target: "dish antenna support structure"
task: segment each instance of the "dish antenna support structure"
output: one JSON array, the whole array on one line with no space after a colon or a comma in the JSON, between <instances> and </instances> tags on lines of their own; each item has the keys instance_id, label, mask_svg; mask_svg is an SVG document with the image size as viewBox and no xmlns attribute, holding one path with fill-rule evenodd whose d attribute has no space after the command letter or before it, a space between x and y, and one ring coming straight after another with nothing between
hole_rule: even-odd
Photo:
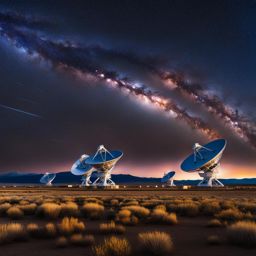
<instances>
[{"instance_id":1,"label":"dish antenna support structure","mask_svg":"<svg viewBox=\"0 0 256 256\"><path fill-rule=\"evenodd\" d=\"M219 166L220 166L220 161L223 153L226 146L226 140L222 139L217 139L203 146L196 142L193 147L193 154L189 155L181 164L181 169L186 172L198 172L199 176L203 178L203 180L199 182L198 186L215 187L220 187L224 186L217 178Z\"/></svg>"}]
</instances>

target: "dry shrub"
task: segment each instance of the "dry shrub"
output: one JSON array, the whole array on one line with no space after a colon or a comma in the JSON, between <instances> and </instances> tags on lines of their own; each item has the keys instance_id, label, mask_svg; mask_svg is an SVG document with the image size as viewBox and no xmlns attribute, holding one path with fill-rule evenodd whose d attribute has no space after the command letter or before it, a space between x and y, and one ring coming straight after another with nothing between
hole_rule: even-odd
<instances>
[{"instance_id":1,"label":"dry shrub","mask_svg":"<svg viewBox=\"0 0 256 256\"><path fill-rule=\"evenodd\" d=\"M156 206L157 206L157 205L162 203L162 200L152 199L150 200L144 200L141 204L141 206L146 207L151 209L152 208Z\"/></svg>"},{"instance_id":2,"label":"dry shrub","mask_svg":"<svg viewBox=\"0 0 256 256\"><path fill-rule=\"evenodd\" d=\"M170 213L163 218L163 223L173 225L178 223L177 217L176 213Z\"/></svg>"},{"instance_id":3,"label":"dry shrub","mask_svg":"<svg viewBox=\"0 0 256 256\"><path fill-rule=\"evenodd\" d=\"M129 200L127 201L126 201L121 205L126 206L139 205L139 202L136 200Z\"/></svg>"},{"instance_id":4,"label":"dry shrub","mask_svg":"<svg viewBox=\"0 0 256 256\"><path fill-rule=\"evenodd\" d=\"M57 233L56 226L54 223L47 223L45 226L45 233L47 237L55 237Z\"/></svg>"},{"instance_id":5,"label":"dry shrub","mask_svg":"<svg viewBox=\"0 0 256 256\"><path fill-rule=\"evenodd\" d=\"M199 212L199 208L198 205L193 202L194 201L188 202L184 202L182 201L181 203L169 205L169 209L181 215L191 217L197 216Z\"/></svg>"},{"instance_id":6,"label":"dry shrub","mask_svg":"<svg viewBox=\"0 0 256 256\"><path fill-rule=\"evenodd\" d=\"M61 204L61 216L75 217L78 216L79 212L78 205L76 203L72 202L67 202L69 203Z\"/></svg>"},{"instance_id":7,"label":"dry shrub","mask_svg":"<svg viewBox=\"0 0 256 256\"><path fill-rule=\"evenodd\" d=\"M115 199L112 199L110 202L111 206L118 206L119 204L119 200Z\"/></svg>"},{"instance_id":8,"label":"dry shrub","mask_svg":"<svg viewBox=\"0 0 256 256\"><path fill-rule=\"evenodd\" d=\"M166 205L162 204L158 204L160 205L156 205L154 209L155 210L160 209L166 211L167 209L166 210Z\"/></svg>"},{"instance_id":9,"label":"dry shrub","mask_svg":"<svg viewBox=\"0 0 256 256\"><path fill-rule=\"evenodd\" d=\"M254 213L255 215L256 211L256 203L254 202L247 202L249 201L245 202L238 203L237 207L243 212L249 212L247 211Z\"/></svg>"},{"instance_id":10,"label":"dry shrub","mask_svg":"<svg viewBox=\"0 0 256 256\"><path fill-rule=\"evenodd\" d=\"M223 225L221 221L217 219L213 219L209 221L207 225L207 227L222 227Z\"/></svg>"},{"instance_id":11,"label":"dry shrub","mask_svg":"<svg viewBox=\"0 0 256 256\"><path fill-rule=\"evenodd\" d=\"M221 207L220 208L220 203L218 201L209 199L205 199L205 200L201 202L200 209L201 212L205 215L211 216L215 214L220 211Z\"/></svg>"},{"instance_id":12,"label":"dry shrub","mask_svg":"<svg viewBox=\"0 0 256 256\"><path fill-rule=\"evenodd\" d=\"M103 217L104 210L104 206L101 205L97 203L86 203L82 206L81 210L85 217L88 217L92 219L98 219L102 217Z\"/></svg>"},{"instance_id":13,"label":"dry shrub","mask_svg":"<svg viewBox=\"0 0 256 256\"><path fill-rule=\"evenodd\" d=\"M83 236L82 234L73 234L70 238L70 243L77 246L90 246L94 244L95 243L95 239L93 235L87 235Z\"/></svg>"},{"instance_id":14,"label":"dry shrub","mask_svg":"<svg viewBox=\"0 0 256 256\"><path fill-rule=\"evenodd\" d=\"M229 242L232 244L244 247L256 247L256 223L254 222L250 222L240 221L228 227L227 237Z\"/></svg>"},{"instance_id":15,"label":"dry shrub","mask_svg":"<svg viewBox=\"0 0 256 256\"><path fill-rule=\"evenodd\" d=\"M131 215L131 211L127 209L123 209L119 211L117 215L119 219L120 217L120 219L129 218Z\"/></svg>"},{"instance_id":16,"label":"dry shrub","mask_svg":"<svg viewBox=\"0 0 256 256\"><path fill-rule=\"evenodd\" d=\"M221 242L221 238L220 240L219 236L215 235L210 235L209 237L208 235L207 242L209 245L219 245Z\"/></svg>"},{"instance_id":17,"label":"dry shrub","mask_svg":"<svg viewBox=\"0 0 256 256\"><path fill-rule=\"evenodd\" d=\"M150 210L144 207L135 205L131 205L133 206L126 206L121 209L123 210L125 209L131 211L133 215L134 214L136 217L141 218L145 218L150 214Z\"/></svg>"},{"instance_id":18,"label":"dry shrub","mask_svg":"<svg viewBox=\"0 0 256 256\"><path fill-rule=\"evenodd\" d=\"M117 224L113 221L109 222L111 223L104 223L100 224L100 229L101 233L106 234L123 234L125 231L126 230L124 226L122 225Z\"/></svg>"},{"instance_id":19,"label":"dry shrub","mask_svg":"<svg viewBox=\"0 0 256 256\"><path fill-rule=\"evenodd\" d=\"M20 219L24 216L24 215L23 211L19 208L15 206L13 206L9 208L6 213L8 217L15 220Z\"/></svg>"},{"instance_id":20,"label":"dry shrub","mask_svg":"<svg viewBox=\"0 0 256 256\"><path fill-rule=\"evenodd\" d=\"M164 232L155 231L153 232L140 233L138 234L139 240L139 249L142 255L149 255L156 256L169 255L173 250L173 243L170 235Z\"/></svg>"},{"instance_id":21,"label":"dry shrub","mask_svg":"<svg viewBox=\"0 0 256 256\"><path fill-rule=\"evenodd\" d=\"M106 239L105 239L103 243L99 245L94 246L92 249L95 256L127 256L131 255L131 247L127 239L123 238L118 238L114 236L111 237Z\"/></svg>"},{"instance_id":22,"label":"dry shrub","mask_svg":"<svg viewBox=\"0 0 256 256\"><path fill-rule=\"evenodd\" d=\"M230 209L222 210L222 211L215 215L215 217L223 221L227 221L232 222L240 220L244 217L244 214L241 212L236 208L232 208Z\"/></svg>"},{"instance_id":23,"label":"dry shrub","mask_svg":"<svg viewBox=\"0 0 256 256\"><path fill-rule=\"evenodd\" d=\"M29 233L29 235L33 236L37 236L40 231L39 231L40 229L38 225L39 224L33 223L29 223L26 228L28 233Z\"/></svg>"},{"instance_id":24,"label":"dry shrub","mask_svg":"<svg viewBox=\"0 0 256 256\"><path fill-rule=\"evenodd\" d=\"M60 213L61 209L60 205L59 205L55 203L43 203L42 205L38 207L38 214L41 215L42 215L47 218L54 219L58 218Z\"/></svg>"},{"instance_id":25,"label":"dry shrub","mask_svg":"<svg viewBox=\"0 0 256 256\"><path fill-rule=\"evenodd\" d=\"M221 209L225 209L223 210L228 209L235 208L235 202L231 200L224 200L226 201L221 201L220 203Z\"/></svg>"},{"instance_id":26,"label":"dry shrub","mask_svg":"<svg viewBox=\"0 0 256 256\"><path fill-rule=\"evenodd\" d=\"M19 207L24 213L26 215L33 215L35 212L37 208L37 205L34 203L30 203L32 204L28 204L20 205Z\"/></svg>"},{"instance_id":27,"label":"dry shrub","mask_svg":"<svg viewBox=\"0 0 256 256\"><path fill-rule=\"evenodd\" d=\"M69 235L75 233L83 232L85 229L85 224L77 219L77 218L70 217L65 217L65 219L64 217L59 225L58 223L58 228L59 232L63 235Z\"/></svg>"},{"instance_id":28,"label":"dry shrub","mask_svg":"<svg viewBox=\"0 0 256 256\"><path fill-rule=\"evenodd\" d=\"M152 211L150 221L153 223L157 223L172 224L176 224L178 223L176 214L174 213L170 213L170 214L167 212L162 208L156 208Z\"/></svg>"},{"instance_id":29,"label":"dry shrub","mask_svg":"<svg viewBox=\"0 0 256 256\"><path fill-rule=\"evenodd\" d=\"M22 224L16 223L10 223L8 224L0 224L0 243L6 243L16 241L20 241L26 239L26 233L24 228Z\"/></svg>"},{"instance_id":30,"label":"dry shrub","mask_svg":"<svg viewBox=\"0 0 256 256\"><path fill-rule=\"evenodd\" d=\"M89 203L93 203L103 205L103 201L98 199L99 198L86 198L85 203L85 204Z\"/></svg>"},{"instance_id":31,"label":"dry shrub","mask_svg":"<svg viewBox=\"0 0 256 256\"><path fill-rule=\"evenodd\" d=\"M12 206L10 203L2 203L4 204L0 204L0 216L5 214L8 209Z\"/></svg>"},{"instance_id":32,"label":"dry shrub","mask_svg":"<svg viewBox=\"0 0 256 256\"><path fill-rule=\"evenodd\" d=\"M64 236L60 236L62 237L57 238L55 242L56 247L60 248L64 248L68 246L69 243L67 238Z\"/></svg>"}]
</instances>

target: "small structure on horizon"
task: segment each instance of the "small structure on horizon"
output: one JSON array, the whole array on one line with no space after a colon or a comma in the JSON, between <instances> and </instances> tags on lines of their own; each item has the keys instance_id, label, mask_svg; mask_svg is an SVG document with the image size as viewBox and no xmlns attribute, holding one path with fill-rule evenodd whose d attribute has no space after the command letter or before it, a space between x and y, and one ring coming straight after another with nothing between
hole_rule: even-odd
<instances>
[{"instance_id":1,"label":"small structure on horizon","mask_svg":"<svg viewBox=\"0 0 256 256\"><path fill-rule=\"evenodd\" d=\"M52 186L52 183L56 176L56 174L54 173L49 173L47 172L41 177L40 182L40 183L45 184L47 186Z\"/></svg>"},{"instance_id":2,"label":"small structure on horizon","mask_svg":"<svg viewBox=\"0 0 256 256\"><path fill-rule=\"evenodd\" d=\"M174 183L174 179L173 179L175 175L175 171L171 171L166 174L167 173L165 173L161 180L161 182L165 184L165 185L170 187L171 186L176 186Z\"/></svg>"}]
</instances>

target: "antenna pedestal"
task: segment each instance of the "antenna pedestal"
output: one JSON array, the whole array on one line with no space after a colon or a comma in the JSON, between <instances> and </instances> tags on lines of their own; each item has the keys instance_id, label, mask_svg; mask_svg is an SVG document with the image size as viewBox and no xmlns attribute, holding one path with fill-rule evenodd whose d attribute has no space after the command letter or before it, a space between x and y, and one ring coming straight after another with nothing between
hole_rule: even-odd
<instances>
[{"instance_id":1,"label":"antenna pedestal","mask_svg":"<svg viewBox=\"0 0 256 256\"><path fill-rule=\"evenodd\" d=\"M81 186L84 187L90 186L92 182L90 180L91 174L89 175L84 175L81 180L82 181Z\"/></svg>"},{"instance_id":2,"label":"antenna pedestal","mask_svg":"<svg viewBox=\"0 0 256 256\"><path fill-rule=\"evenodd\" d=\"M166 186L170 187L175 186L177 185L174 184L174 180L173 179L169 179L171 180L167 181Z\"/></svg>"},{"instance_id":3,"label":"antenna pedestal","mask_svg":"<svg viewBox=\"0 0 256 256\"><path fill-rule=\"evenodd\" d=\"M106 172L99 172L98 174L98 178L94 181L92 185L95 186L103 187L110 186L115 186L115 184L112 180L111 177L111 173L109 172L111 172L113 168L112 168Z\"/></svg>"},{"instance_id":4,"label":"antenna pedestal","mask_svg":"<svg viewBox=\"0 0 256 256\"><path fill-rule=\"evenodd\" d=\"M199 172L200 177L204 178L203 179L203 180L199 182L198 186L205 187L223 187L224 185L217 179L217 175L218 171L217 170L217 165L216 168L215 168L211 170L204 170L203 172Z\"/></svg>"}]
</instances>

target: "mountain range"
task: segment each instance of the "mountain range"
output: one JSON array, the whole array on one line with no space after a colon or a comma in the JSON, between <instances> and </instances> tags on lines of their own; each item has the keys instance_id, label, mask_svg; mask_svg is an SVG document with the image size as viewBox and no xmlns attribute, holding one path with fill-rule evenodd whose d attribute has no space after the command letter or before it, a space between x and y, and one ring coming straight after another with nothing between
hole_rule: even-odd
<instances>
[{"instance_id":1,"label":"mountain range","mask_svg":"<svg viewBox=\"0 0 256 256\"><path fill-rule=\"evenodd\" d=\"M12 172L0 174L0 184L40 184L40 181L39 181L43 174L35 173ZM140 177L127 174L113 174L112 179L115 183L120 184L128 184L132 185L149 183L147 184L156 184L161 182L161 178L147 177ZM61 172L57 173L56 177L53 182L55 184L81 184L81 177L72 175L70 172ZM219 179L225 185L256 185L256 178L246 178L242 179ZM194 185L198 184L199 180L175 180L175 185ZM92 176L92 180L96 179Z\"/></svg>"}]
</instances>

